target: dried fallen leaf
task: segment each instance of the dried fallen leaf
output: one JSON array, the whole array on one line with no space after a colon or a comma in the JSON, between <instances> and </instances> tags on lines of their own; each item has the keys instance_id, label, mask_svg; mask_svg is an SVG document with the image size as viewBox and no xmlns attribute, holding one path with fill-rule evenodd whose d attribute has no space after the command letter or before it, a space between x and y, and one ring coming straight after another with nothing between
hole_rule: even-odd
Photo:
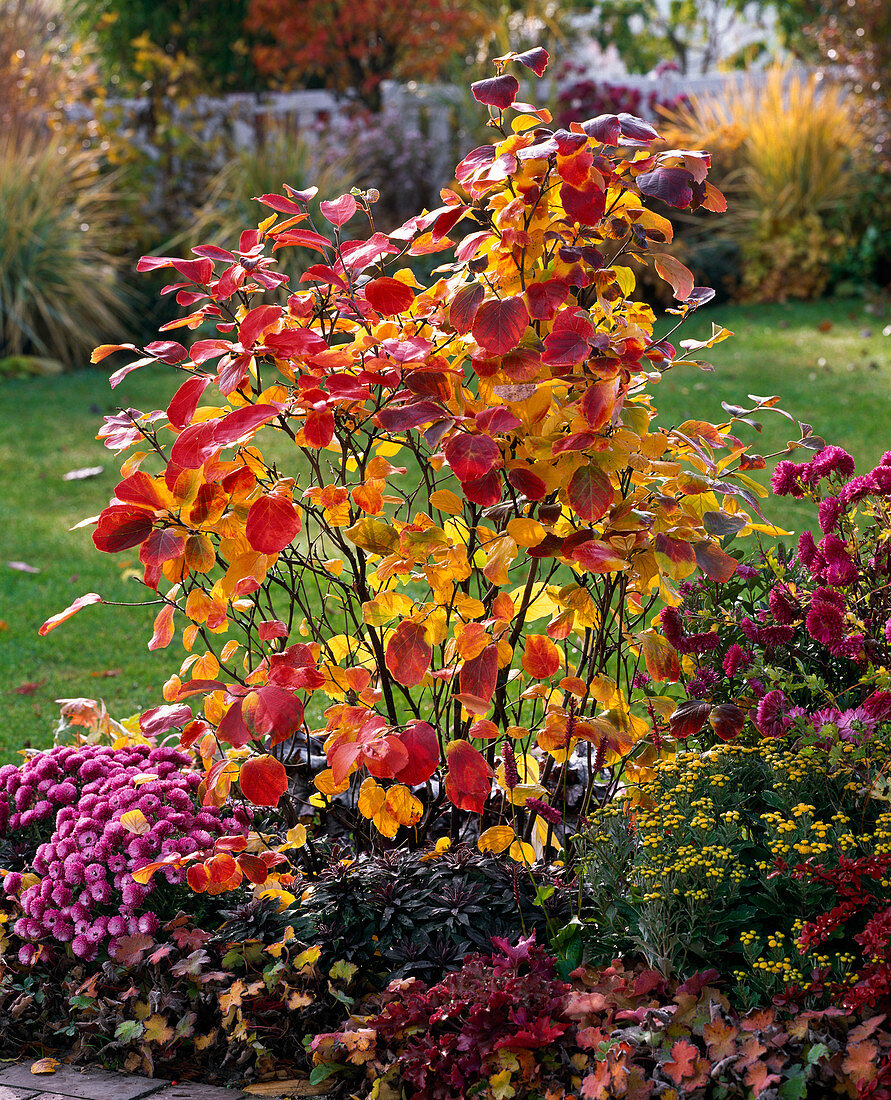
<instances>
[{"instance_id":1,"label":"dried fallen leaf","mask_svg":"<svg viewBox=\"0 0 891 1100\"><path fill-rule=\"evenodd\" d=\"M52 1058L43 1058L34 1062L30 1068L30 1072L35 1075L48 1074L52 1074L56 1072L56 1067L60 1064L59 1060Z\"/></svg>"},{"instance_id":2,"label":"dried fallen leaf","mask_svg":"<svg viewBox=\"0 0 891 1100\"><path fill-rule=\"evenodd\" d=\"M23 561L8 561L8 567L14 570L30 574L39 574L42 570Z\"/></svg>"},{"instance_id":3,"label":"dried fallen leaf","mask_svg":"<svg viewBox=\"0 0 891 1100\"><path fill-rule=\"evenodd\" d=\"M14 693L25 696L34 694L46 683L46 679L39 681L24 682L13 689Z\"/></svg>"},{"instance_id":4,"label":"dried fallen leaf","mask_svg":"<svg viewBox=\"0 0 891 1100\"><path fill-rule=\"evenodd\" d=\"M91 677L96 678L112 678L121 675L123 669L117 668L91 672Z\"/></svg>"},{"instance_id":5,"label":"dried fallen leaf","mask_svg":"<svg viewBox=\"0 0 891 1100\"><path fill-rule=\"evenodd\" d=\"M0 632L8 631L10 629L8 622L4 620L0 620Z\"/></svg>"},{"instance_id":6,"label":"dried fallen leaf","mask_svg":"<svg viewBox=\"0 0 891 1100\"><path fill-rule=\"evenodd\" d=\"M83 480L99 476L104 472L104 466L96 466L94 467L87 467L75 469L67 472L63 475L63 480L69 481Z\"/></svg>"}]
</instances>

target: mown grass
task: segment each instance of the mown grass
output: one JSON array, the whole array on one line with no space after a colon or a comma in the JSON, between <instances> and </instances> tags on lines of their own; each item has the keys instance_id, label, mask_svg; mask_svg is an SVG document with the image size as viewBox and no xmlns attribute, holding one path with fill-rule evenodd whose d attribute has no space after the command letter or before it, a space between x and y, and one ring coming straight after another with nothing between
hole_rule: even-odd
<instances>
[{"instance_id":1,"label":"mown grass","mask_svg":"<svg viewBox=\"0 0 891 1100\"><path fill-rule=\"evenodd\" d=\"M146 646L155 609L91 607L43 639L37 636L39 624L83 593L94 590L109 600L142 601L144 590L126 574L137 563L135 551L112 557L94 551L89 528L71 532L70 527L104 507L119 477L119 461L94 438L103 414L128 405L144 410L165 407L177 384L173 373L158 369L136 372L112 392L102 372L0 382L0 622L0 760L9 760L23 745L49 745L58 710L55 699L83 695L103 698L112 714L122 717L160 701L160 685L180 659L179 647L150 654ZM717 370L705 374L683 367L665 377L654 392L663 424L691 418L722 421L721 400L745 405L747 393L783 395L781 405L828 440L846 446L863 470L891 445L891 335L882 335L891 317L868 312L860 301L829 301L803 305L711 308L684 328L684 337L707 334L712 319L737 333L709 354ZM739 432L765 454L782 448L798 429L778 416L765 417L762 437L743 427ZM798 530L812 522L810 511L785 501L765 501L765 512L774 522ZM102 475L83 481L62 480L68 470L103 465ZM9 567L9 561L25 562L41 572L28 574Z\"/></svg>"}]
</instances>

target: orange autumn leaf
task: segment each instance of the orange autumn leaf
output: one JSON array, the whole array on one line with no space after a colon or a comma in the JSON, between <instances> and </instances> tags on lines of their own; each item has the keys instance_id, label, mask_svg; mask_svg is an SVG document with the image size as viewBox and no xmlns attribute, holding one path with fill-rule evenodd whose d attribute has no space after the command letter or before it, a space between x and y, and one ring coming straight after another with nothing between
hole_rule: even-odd
<instances>
[{"instance_id":1,"label":"orange autumn leaf","mask_svg":"<svg viewBox=\"0 0 891 1100\"><path fill-rule=\"evenodd\" d=\"M523 668L533 679L548 679L559 671L563 663L560 650L551 639L544 635L532 635L526 636L521 664Z\"/></svg>"}]
</instances>

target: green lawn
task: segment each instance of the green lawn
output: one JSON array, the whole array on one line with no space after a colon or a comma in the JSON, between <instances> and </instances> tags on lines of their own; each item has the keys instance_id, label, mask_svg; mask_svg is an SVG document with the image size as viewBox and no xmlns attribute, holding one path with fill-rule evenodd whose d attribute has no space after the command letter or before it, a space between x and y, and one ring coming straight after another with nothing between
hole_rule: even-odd
<instances>
[{"instance_id":1,"label":"green lawn","mask_svg":"<svg viewBox=\"0 0 891 1100\"><path fill-rule=\"evenodd\" d=\"M43 639L36 634L40 623L83 593L94 590L110 600L141 600L144 589L124 575L136 562L136 552L111 557L94 551L89 528L70 533L69 528L104 507L119 477L119 461L94 438L103 415L124 404L147 410L166 407L177 380L162 370L135 372L112 393L99 370L57 378L0 381L0 616L0 690L4 705L0 728L0 760L7 761L20 746L49 744L57 714L56 698L84 695L104 698L112 715L123 716L160 701L159 687L180 658L181 650L147 652L153 609L91 607ZM692 418L722 420L721 400L745 405L747 393L782 394L782 407L852 453L862 471L891 445L891 335L882 335L891 318L869 313L860 302L830 301L806 305L711 308L684 329L684 337L706 334L713 319L737 334L710 352L716 373L699 373L684 367L668 375L654 391L663 423ZM771 416L754 448L767 454L797 435L794 425ZM764 510L774 522L798 529L811 522L808 511L768 500ZM103 465L102 475L82 482L62 480L68 470ZM41 571L32 574L10 568L9 561L23 562ZM758 438L748 429L739 430L744 438Z\"/></svg>"}]
</instances>

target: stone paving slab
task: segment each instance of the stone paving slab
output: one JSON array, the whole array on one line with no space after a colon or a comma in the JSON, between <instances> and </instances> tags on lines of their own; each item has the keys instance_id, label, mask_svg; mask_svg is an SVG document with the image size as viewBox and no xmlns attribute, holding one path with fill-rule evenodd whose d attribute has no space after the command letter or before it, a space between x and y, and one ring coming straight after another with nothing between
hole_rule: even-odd
<instances>
[{"instance_id":1,"label":"stone paving slab","mask_svg":"<svg viewBox=\"0 0 891 1100\"><path fill-rule=\"evenodd\" d=\"M269 1082L251 1087L248 1092L191 1081L174 1082L132 1074L118 1073L96 1068L85 1068L60 1063L53 1074L32 1074L29 1069L33 1063L33 1059L0 1070L0 1100L255 1100L259 1097L274 1098L311 1098L325 1100L329 1093L325 1085L310 1085L307 1081L294 1079Z\"/></svg>"},{"instance_id":2,"label":"stone paving slab","mask_svg":"<svg viewBox=\"0 0 891 1100\"><path fill-rule=\"evenodd\" d=\"M77 1100L139 1100L157 1093L167 1083L140 1076L128 1074L119 1074L99 1069L92 1069L85 1073L78 1067L60 1064L52 1074L36 1075L30 1072L31 1062L8 1066L0 1072L0 1086L16 1088L45 1099L62 1097Z\"/></svg>"}]
</instances>

